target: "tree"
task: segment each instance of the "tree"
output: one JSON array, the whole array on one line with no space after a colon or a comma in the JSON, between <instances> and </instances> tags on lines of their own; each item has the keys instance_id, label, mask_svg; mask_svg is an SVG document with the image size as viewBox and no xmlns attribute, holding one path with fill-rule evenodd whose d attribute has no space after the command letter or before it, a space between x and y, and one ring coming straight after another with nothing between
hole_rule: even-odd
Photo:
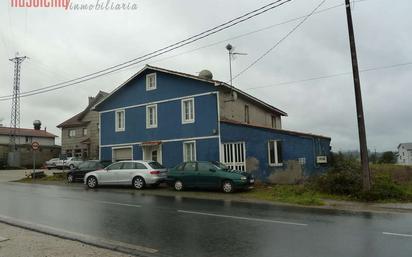
<instances>
[{"instance_id":1,"label":"tree","mask_svg":"<svg viewBox=\"0 0 412 257\"><path fill-rule=\"evenodd\" d=\"M387 151L386 153L385 151L379 159L379 163L386 163L391 164L396 163L396 157L395 153L391 151Z\"/></svg>"}]
</instances>

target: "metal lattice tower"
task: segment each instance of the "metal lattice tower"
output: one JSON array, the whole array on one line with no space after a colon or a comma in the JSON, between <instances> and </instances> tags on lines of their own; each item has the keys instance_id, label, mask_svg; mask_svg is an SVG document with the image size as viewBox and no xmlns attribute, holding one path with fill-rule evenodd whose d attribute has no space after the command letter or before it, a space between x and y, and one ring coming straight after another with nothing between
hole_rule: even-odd
<instances>
[{"instance_id":1,"label":"metal lattice tower","mask_svg":"<svg viewBox=\"0 0 412 257\"><path fill-rule=\"evenodd\" d=\"M10 146L12 151L15 151L17 147L16 146L16 138L17 132L20 127L20 75L21 63L27 58L26 56L22 57L18 57L16 54L16 57L12 59L8 59L14 63L14 70L13 93L12 101L11 116L11 121L10 128L11 126L10 139Z\"/></svg>"}]
</instances>

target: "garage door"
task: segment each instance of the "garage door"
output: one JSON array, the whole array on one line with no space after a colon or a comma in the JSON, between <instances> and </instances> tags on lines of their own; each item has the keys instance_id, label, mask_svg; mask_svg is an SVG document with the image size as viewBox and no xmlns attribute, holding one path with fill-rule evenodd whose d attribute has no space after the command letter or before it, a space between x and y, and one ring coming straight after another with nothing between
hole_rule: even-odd
<instances>
[{"instance_id":1,"label":"garage door","mask_svg":"<svg viewBox=\"0 0 412 257\"><path fill-rule=\"evenodd\" d=\"M113 161L117 161L132 160L132 148L128 147L127 148L123 148L113 149Z\"/></svg>"}]
</instances>

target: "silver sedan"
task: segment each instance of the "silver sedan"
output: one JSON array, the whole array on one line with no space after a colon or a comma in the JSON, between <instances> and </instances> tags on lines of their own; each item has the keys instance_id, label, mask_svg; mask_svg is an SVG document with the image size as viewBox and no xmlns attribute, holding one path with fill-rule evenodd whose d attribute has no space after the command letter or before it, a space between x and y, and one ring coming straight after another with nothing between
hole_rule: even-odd
<instances>
[{"instance_id":1,"label":"silver sedan","mask_svg":"<svg viewBox=\"0 0 412 257\"><path fill-rule=\"evenodd\" d=\"M99 170L87 173L84 179L84 183L90 188L94 188L100 185L131 185L137 189L143 189L147 185L151 185L156 186L165 181L167 176L166 174L167 170L160 164L154 161L120 161L110 165L104 169Z\"/></svg>"}]
</instances>

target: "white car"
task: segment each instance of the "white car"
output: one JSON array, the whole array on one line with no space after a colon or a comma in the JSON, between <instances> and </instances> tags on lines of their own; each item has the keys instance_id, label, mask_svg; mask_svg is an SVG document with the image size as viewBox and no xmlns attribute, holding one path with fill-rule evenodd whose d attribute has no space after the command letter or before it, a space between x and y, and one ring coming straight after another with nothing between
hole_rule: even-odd
<instances>
[{"instance_id":1,"label":"white car","mask_svg":"<svg viewBox=\"0 0 412 257\"><path fill-rule=\"evenodd\" d=\"M78 168L78 166L84 162L81 158L75 157L69 157L65 160L61 159L56 163L56 168L62 169L63 168L68 168L71 170L77 168Z\"/></svg>"},{"instance_id":2,"label":"white car","mask_svg":"<svg viewBox=\"0 0 412 257\"><path fill-rule=\"evenodd\" d=\"M45 162L45 167L50 170L51 169L56 168L57 164L60 160L59 158L55 158L51 159Z\"/></svg>"},{"instance_id":3,"label":"white car","mask_svg":"<svg viewBox=\"0 0 412 257\"><path fill-rule=\"evenodd\" d=\"M165 182L167 177L166 170L160 163L153 161L120 161L110 165L104 169L99 170L87 173L84 179L84 183L90 188L94 188L100 185L131 185L137 189L143 189L147 185L151 185L156 186L163 182Z\"/></svg>"}]
</instances>

